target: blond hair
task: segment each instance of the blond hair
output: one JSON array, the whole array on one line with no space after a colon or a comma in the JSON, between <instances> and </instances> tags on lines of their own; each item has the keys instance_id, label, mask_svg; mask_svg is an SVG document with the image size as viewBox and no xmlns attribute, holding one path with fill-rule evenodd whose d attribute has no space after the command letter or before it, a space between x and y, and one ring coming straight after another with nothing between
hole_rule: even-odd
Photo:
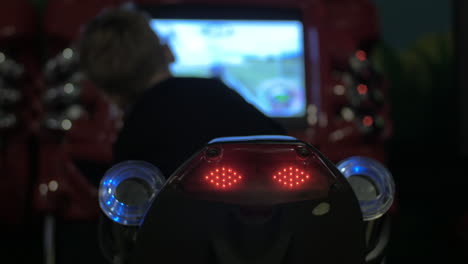
<instances>
[{"instance_id":1,"label":"blond hair","mask_svg":"<svg viewBox=\"0 0 468 264\"><path fill-rule=\"evenodd\" d=\"M163 47L158 37L150 26L148 18L142 13L134 10L120 9L110 9L95 18L86 26L79 43L80 63L81 69L88 77L93 82L108 94L131 97L136 95L143 89L150 84L151 79L157 71L167 70L169 63L164 55Z\"/></svg>"}]
</instances>

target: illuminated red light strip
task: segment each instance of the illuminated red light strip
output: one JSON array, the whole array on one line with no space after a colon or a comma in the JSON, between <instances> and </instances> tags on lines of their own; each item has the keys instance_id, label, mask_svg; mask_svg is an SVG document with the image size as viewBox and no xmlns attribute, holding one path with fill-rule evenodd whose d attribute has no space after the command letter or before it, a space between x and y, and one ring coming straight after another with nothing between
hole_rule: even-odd
<instances>
[{"instance_id":1,"label":"illuminated red light strip","mask_svg":"<svg viewBox=\"0 0 468 264\"><path fill-rule=\"evenodd\" d=\"M302 185L304 183L311 178L309 174L304 172L304 171L294 167L290 166L289 168L285 168L281 170L280 170L273 175L273 180L277 181L281 186L289 187L290 188Z\"/></svg>"},{"instance_id":2,"label":"illuminated red light strip","mask_svg":"<svg viewBox=\"0 0 468 264\"><path fill-rule=\"evenodd\" d=\"M227 188L231 187L236 184L241 180L242 180L242 175L241 175L234 170L230 168L226 167L221 167L219 168L214 169L216 170L211 171L204 177L207 182L218 188Z\"/></svg>"}]
</instances>

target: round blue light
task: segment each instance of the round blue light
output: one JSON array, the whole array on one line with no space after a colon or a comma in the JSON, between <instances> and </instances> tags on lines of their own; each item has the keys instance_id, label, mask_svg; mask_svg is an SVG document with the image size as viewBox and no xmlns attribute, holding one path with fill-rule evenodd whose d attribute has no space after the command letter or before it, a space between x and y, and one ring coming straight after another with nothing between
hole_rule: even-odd
<instances>
[{"instance_id":1,"label":"round blue light","mask_svg":"<svg viewBox=\"0 0 468 264\"><path fill-rule=\"evenodd\" d=\"M338 163L337 167L340 171L347 179L354 191L359 201L364 220L369 221L379 218L386 213L393 203L395 191L395 186L393 178L390 172L379 162L373 159L359 156L353 156Z\"/></svg>"},{"instance_id":2,"label":"round blue light","mask_svg":"<svg viewBox=\"0 0 468 264\"><path fill-rule=\"evenodd\" d=\"M162 188L164 184L165 180L161 172L156 167L149 163L142 161L126 161L115 165L106 172L100 184L99 193L99 203L102 210L111 220L123 225L135 226L140 225L146 213L154 199ZM132 186L121 183L132 181ZM140 196L140 199L134 200L132 196ZM141 199L141 190L146 194Z\"/></svg>"}]
</instances>

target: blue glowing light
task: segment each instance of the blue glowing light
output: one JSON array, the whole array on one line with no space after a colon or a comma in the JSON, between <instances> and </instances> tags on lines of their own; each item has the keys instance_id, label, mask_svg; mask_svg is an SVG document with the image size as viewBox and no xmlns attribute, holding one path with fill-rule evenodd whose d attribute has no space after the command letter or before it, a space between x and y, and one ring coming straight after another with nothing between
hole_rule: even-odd
<instances>
[{"instance_id":1,"label":"blue glowing light","mask_svg":"<svg viewBox=\"0 0 468 264\"><path fill-rule=\"evenodd\" d=\"M364 168L359 166L354 167L353 168L352 167L353 173L358 174L362 173L363 170L364 172Z\"/></svg>"},{"instance_id":2,"label":"blue glowing light","mask_svg":"<svg viewBox=\"0 0 468 264\"><path fill-rule=\"evenodd\" d=\"M354 156L340 162L337 166L338 170L347 178L359 201L364 220L368 221L376 219L385 214L392 204L394 199L395 187L392 175L382 164L375 160L364 157ZM371 200L368 200L369 190L375 190L376 194L375 199L371 198ZM357 176L365 180L357 180L356 175Z\"/></svg>"},{"instance_id":3,"label":"blue glowing light","mask_svg":"<svg viewBox=\"0 0 468 264\"><path fill-rule=\"evenodd\" d=\"M248 142L255 141L297 141L299 140L295 138L290 136L274 135L259 135L257 136L250 136L230 137L222 137L216 138L210 141L209 144L222 143L243 142L250 141Z\"/></svg>"},{"instance_id":4,"label":"blue glowing light","mask_svg":"<svg viewBox=\"0 0 468 264\"><path fill-rule=\"evenodd\" d=\"M102 211L114 222L124 225L140 225L144 217L152 202L163 186L165 180L161 172L155 167L147 162L139 161L127 161L118 164L109 169L104 176L101 182L99 190L99 201ZM130 179L139 179L145 182L149 186L152 191L150 196L146 201L136 205L128 205L122 202L115 196L117 187L124 181Z\"/></svg>"}]
</instances>

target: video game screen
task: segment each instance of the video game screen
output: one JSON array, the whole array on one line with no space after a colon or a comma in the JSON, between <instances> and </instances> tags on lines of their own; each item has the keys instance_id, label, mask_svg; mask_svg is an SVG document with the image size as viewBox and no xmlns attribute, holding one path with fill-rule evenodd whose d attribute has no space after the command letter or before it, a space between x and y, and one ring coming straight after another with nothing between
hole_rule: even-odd
<instances>
[{"instance_id":1,"label":"video game screen","mask_svg":"<svg viewBox=\"0 0 468 264\"><path fill-rule=\"evenodd\" d=\"M306 105L304 67L303 26L300 21L252 20L224 20L214 19L210 20L192 19L153 19L150 24L163 41L170 46L176 58L176 62L171 65L171 70L174 75L180 77L196 77L219 78L269 117L277 118L304 117Z\"/></svg>"}]
</instances>

